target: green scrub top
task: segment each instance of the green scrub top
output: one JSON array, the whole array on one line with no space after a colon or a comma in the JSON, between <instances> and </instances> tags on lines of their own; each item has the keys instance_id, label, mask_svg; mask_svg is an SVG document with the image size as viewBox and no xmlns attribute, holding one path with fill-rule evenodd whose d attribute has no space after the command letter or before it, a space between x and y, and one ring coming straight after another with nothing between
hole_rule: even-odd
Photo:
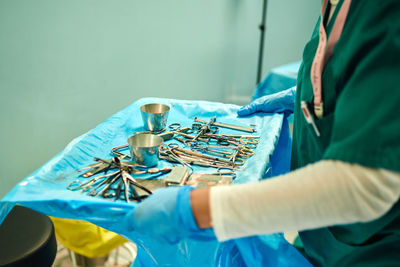
<instances>
[{"instance_id":1,"label":"green scrub top","mask_svg":"<svg viewBox=\"0 0 400 267\"><path fill-rule=\"evenodd\" d=\"M322 136L317 136L311 125L307 123L300 108L300 101L304 100L310 103L310 111L313 110L313 92L310 77L311 65L319 42L319 20L310 40L304 48L303 61L298 77L293 136L292 161L291 166L293 170L321 160L337 160L374 168L380 168L400 172L400 0L353 0L351 4L342 34L333 51L333 55L328 62L323 72L322 79L324 110L323 118L314 120ZM400 266L400 202L398 201L385 215L371 222L336 226L301 232L300 237L303 243L306 255L315 266ZM331 20L326 27L328 37L343 1L340 1Z\"/></svg>"}]
</instances>

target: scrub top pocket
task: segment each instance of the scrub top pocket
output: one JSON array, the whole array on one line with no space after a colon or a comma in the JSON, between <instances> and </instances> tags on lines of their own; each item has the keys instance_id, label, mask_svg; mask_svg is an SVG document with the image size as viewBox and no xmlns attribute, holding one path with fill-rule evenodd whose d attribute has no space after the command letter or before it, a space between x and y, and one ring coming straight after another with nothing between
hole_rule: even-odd
<instances>
[{"instance_id":1,"label":"scrub top pocket","mask_svg":"<svg viewBox=\"0 0 400 267\"><path fill-rule=\"evenodd\" d=\"M331 113L319 119L314 119L316 127L317 127L319 132L320 132L320 136L317 136L316 132L311 124L306 123L306 128L305 128L308 141L303 143L305 143L303 149L301 150L305 158L309 158L310 153L313 157L322 158L325 151L330 144L331 132L332 124L333 126L334 113ZM302 119L305 120L304 115Z\"/></svg>"}]
</instances>

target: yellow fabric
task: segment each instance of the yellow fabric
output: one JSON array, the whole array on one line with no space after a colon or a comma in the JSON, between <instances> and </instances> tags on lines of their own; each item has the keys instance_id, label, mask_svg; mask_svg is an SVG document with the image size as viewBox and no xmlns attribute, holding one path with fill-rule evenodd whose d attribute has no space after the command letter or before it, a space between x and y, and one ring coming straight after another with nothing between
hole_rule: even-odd
<instances>
[{"instance_id":1,"label":"yellow fabric","mask_svg":"<svg viewBox=\"0 0 400 267\"><path fill-rule=\"evenodd\" d=\"M73 251L74 252L90 258L107 256L106 255L113 250L128 241L119 235L104 229L100 227L85 221L66 219L51 217L54 224L55 232L57 240L65 247Z\"/></svg>"}]
</instances>

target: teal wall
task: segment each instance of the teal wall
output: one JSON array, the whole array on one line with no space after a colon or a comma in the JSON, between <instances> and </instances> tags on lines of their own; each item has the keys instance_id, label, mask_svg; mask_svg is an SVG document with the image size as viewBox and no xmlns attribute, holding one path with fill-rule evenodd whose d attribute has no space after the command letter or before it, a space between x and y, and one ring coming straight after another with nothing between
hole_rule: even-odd
<instances>
[{"instance_id":1,"label":"teal wall","mask_svg":"<svg viewBox=\"0 0 400 267\"><path fill-rule=\"evenodd\" d=\"M0 147L0 197L4 196L15 184L43 164L63 148L69 141L94 127L112 114L140 98L149 96L229 102L234 100L233 96L246 100L251 96L255 85L259 36L258 25L261 19L262 0L200 0L148 0L144 1L126 0L0 0ZM264 65L264 75L272 67L300 59L302 47L311 33L312 27L318 15L320 0L269 0Z\"/></svg>"}]
</instances>

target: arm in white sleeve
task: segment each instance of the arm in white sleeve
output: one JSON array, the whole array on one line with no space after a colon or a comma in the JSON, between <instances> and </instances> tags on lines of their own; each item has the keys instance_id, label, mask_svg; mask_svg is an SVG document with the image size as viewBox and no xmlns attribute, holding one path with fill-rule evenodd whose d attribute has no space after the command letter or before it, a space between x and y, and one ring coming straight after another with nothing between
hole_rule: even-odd
<instances>
[{"instance_id":1,"label":"arm in white sleeve","mask_svg":"<svg viewBox=\"0 0 400 267\"><path fill-rule=\"evenodd\" d=\"M261 234L265 234L288 231L298 231L335 225L369 221L378 218L387 212L399 198L400 192L400 173L381 169L373 169L354 164L345 163L340 161L325 160L302 168L288 174L254 183L226 186L212 187L210 194L210 203L212 224L218 240L223 241L228 239Z\"/></svg>"}]
</instances>

